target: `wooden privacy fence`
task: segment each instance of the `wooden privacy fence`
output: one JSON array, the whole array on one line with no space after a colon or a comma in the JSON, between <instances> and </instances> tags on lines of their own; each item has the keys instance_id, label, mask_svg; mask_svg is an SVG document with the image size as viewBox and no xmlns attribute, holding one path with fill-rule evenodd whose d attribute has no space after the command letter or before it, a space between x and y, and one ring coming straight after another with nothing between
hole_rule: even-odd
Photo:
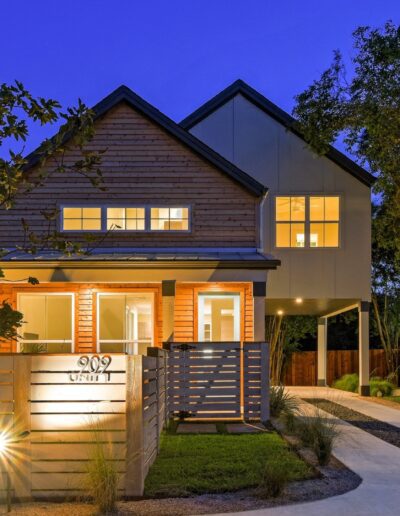
<instances>
[{"instance_id":1,"label":"wooden privacy fence","mask_svg":"<svg viewBox=\"0 0 400 516\"><path fill-rule=\"evenodd\" d=\"M317 385L317 351L307 351L305 352L296 352L292 354L285 371L284 384L287 385L310 386ZM358 350L329 350L327 354L327 382L330 386L334 380L345 374L358 373ZM370 372L377 376L385 377L387 373L384 350L380 349L370 350Z\"/></svg>"},{"instance_id":2,"label":"wooden privacy fence","mask_svg":"<svg viewBox=\"0 0 400 516\"><path fill-rule=\"evenodd\" d=\"M201 419L224 418L241 418L265 421L269 420L269 362L268 347L266 343L247 343L231 342L203 343L169 343L168 378L168 404L170 416L187 417Z\"/></svg>"},{"instance_id":3,"label":"wooden privacy fence","mask_svg":"<svg viewBox=\"0 0 400 516\"><path fill-rule=\"evenodd\" d=\"M7 476L11 477L12 495L18 500L83 496L87 491L87 466L98 446L102 446L108 460L112 460L120 474L119 491L122 496L139 496L143 494L144 479L149 468L156 457L160 434L166 418L165 352L161 350L154 356L98 355L0 355L0 395L1 429L10 440L5 460L0 461L0 490L5 491Z\"/></svg>"}]
</instances>

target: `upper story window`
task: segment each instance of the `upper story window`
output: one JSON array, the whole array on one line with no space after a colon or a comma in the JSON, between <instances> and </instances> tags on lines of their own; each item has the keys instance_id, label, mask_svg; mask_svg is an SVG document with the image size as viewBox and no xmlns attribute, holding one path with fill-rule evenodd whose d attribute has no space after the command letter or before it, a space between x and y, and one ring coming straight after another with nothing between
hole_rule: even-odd
<instances>
[{"instance_id":1,"label":"upper story window","mask_svg":"<svg viewBox=\"0 0 400 516\"><path fill-rule=\"evenodd\" d=\"M305 203L305 196L298 196L294 197L276 197L276 247L305 247L305 222L306 218Z\"/></svg>"},{"instance_id":2,"label":"upper story window","mask_svg":"<svg viewBox=\"0 0 400 516\"><path fill-rule=\"evenodd\" d=\"M339 243L339 197L310 197L310 247L338 247Z\"/></svg>"},{"instance_id":3,"label":"upper story window","mask_svg":"<svg viewBox=\"0 0 400 516\"><path fill-rule=\"evenodd\" d=\"M68 231L97 231L102 229L101 207L63 207L63 218L62 229Z\"/></svg>"},{"instance_id":4,"label":"upper story window","mask_svg":"<svg viewBox=\"0 0 400 516\"><path fill-rule=\"evenodd\" d=\"M275 212L276 226L276 247L295 247L299 248L310 247L314 248L319 247L339 247L339 225L340 221L339 196L288 196L282 197L280 196L276 198Z\"/></svg>"},{"instance_id":5,"label":"upper story window","mask_svg":"<svg viewBox=\"0 0 400 516\"><path fill-rule=\"evenodd\" d=\"M145 231L145 207L133 207L129 208L117 207L107 207L107 230L113 229L122 230Z\"/></svg>"},{"instance_id":6,"label":"upper story window","mask_svg":"<svg viewBox=\"0 0 400 516\"><path fill-rule=\"evenodd\" d=\"M142 231L146 232L159 231L190 231L190 207L148 206L134 206L118 207L114 206L90 207L67 206L62 208L61 213L61 229L64 231L108 231L112 230L125 231Z\"/></svg>"},{"instance_id":7,"label":"upper story window","mask_svg":"<svg viewBox=\"0 0 400 516\"><path fill-rule=\"evenodd\" d=\"M151 230L162 231L187 231L189 228L189 212L188 208L172 207L158 207L156 208L151 208Z\"/></svg>"}]
</instances>

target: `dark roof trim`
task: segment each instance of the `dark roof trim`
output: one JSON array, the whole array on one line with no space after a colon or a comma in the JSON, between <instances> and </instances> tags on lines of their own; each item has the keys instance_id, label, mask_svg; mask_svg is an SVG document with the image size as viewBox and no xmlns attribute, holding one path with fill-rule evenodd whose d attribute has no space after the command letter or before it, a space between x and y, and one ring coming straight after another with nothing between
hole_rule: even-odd
<instances>
[{"instance_id":1,"label":"dark roof trim","mask_svg":"<svg viewBox=\"0 0 400 516\"><path fill-rule=\"evenodd\" d=\"M236 269L259 270L268 270L275 269L281 264L280 260L269 259L263 260L227 260L215 261L211 260L167 261L169 260L155 262L143 261L125 261L103 260L81 261L52 261L18 260L0 262L1 268L6 269L45 269L105 269L183 269Z\"/></svg>"},{"instance_id":2,"label":"dark roof trim","mask_svg":"<svg viewBox=\"0 0 400 516\"><path fill-rule=\"evenodd\" d=\"M295 127L295 119L250 86L241 80L237 80L232 84L204 104L179 123L184 129L189 130L238 94L240 94L270 116L276 120L299 137L304 140L304 136ZM368 172L335 148L330 146L326 156L363 183L370 188L376 180L373 175Z\"/></svg>"},{"instance_id":3,"label":"dark roof trim","mask_svg":"<svg viewBox=\"0 0 400 516\"><path fill-rule=\"evenodd\" d=\"M265 194L268 189L238 167L231 163L198 139L136 94L126 86L122 85L102 100L92 108L95 113L95 120L104 115L112 108L121 102L125 102L133 108L161 127L188 147L197 154L218 168L246 189L255 196L261 196ZM39 148L27 156L27 161L26 170L39 163L40 159ZM72 136L68 134L62 143L64 143Z\"/></svg>"}]
</instances>

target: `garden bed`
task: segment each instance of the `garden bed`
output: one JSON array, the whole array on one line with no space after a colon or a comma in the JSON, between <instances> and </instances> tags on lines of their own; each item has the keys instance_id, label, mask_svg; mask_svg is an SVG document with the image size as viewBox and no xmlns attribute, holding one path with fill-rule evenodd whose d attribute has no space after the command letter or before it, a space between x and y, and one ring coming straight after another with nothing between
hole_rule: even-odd
<instances>
[{"instance_id":1,"label":"garden bed","mask_svg":"<svg viewBox=\"0 0 400 516\"><path fill-rule=\"evenodd\" d=\"M307 398L305 401L312 404L325 411L371 434L388 443L400 448L400 428L394 426L389 423L383 422L334 402L325 399L315 398Z\"/></svg>"}]
</instances>

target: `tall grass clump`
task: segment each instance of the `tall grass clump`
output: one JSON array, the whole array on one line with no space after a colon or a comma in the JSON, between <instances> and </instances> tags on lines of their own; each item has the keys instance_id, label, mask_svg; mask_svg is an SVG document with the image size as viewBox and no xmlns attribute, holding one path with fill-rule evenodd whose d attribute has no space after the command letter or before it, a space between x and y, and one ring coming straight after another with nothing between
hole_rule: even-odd
<instances>
[{"instance_id":1,"label":"tall grass clump","mask_svg":"<svg viewBox=\"0 0 400 516\"><path fill-rule=\"evenodd\" d=\"M390 381L383 379L379 377L372 377L370 380L370 395L377 397L386 396L390 396L395 388L395 385L390 382Z\"/></svg>"},{"instance_id":2,"label":"tall grass clump","mask_svg":"<svg viewBox=\"0 0 400 516\"><path fill-rule=\"evenodd\" d=\"M270 386L270 412L272 417L279 417L283 414L292 413L296 412L298 409L298 402L297 398L289 393L285 390L284 386L280 385L281 386Z\"/></svg>"},{"instance_id":3,"label":"tall grass clump","mask_svg":"<svg viewBox=\"0 0 400 516\"><path fill-rule=\"evenodd\" d=\"M112 447L112 443L110 440L103 442L101 436L105 434L100 431L93 431L94 443L93 450L88 464L87 473L87 482L88 494L97 506L101 514L109 514L115 512L118 490L118 486L119 476L115 462L106 458L113 458Z\"/></svg>"},{"instance_id":4,"label":"tall grass clump","mask_svg":"<svg viewBox=\"0 0 400 516\"><path fill-rule=\"evenodd\" d=\"M334 382L332 386L337 389L355 393L358 392L359 382L359 378L358 374L354 373L355 374L346 374L341 377Z\"/></svg>"},{"instance_id":5,"label":"tall grass clump","mask_svg":"<svg viewBox=\"0 0 400 516\"><path fill-rule=\"evenodd\" d=\"M257 490L257 495L261 498L265 499L278 497L282 494L290 478L291 471L290 470L290 465L284 461L280 462L265 462L261 475L261 480Z\"/></svg>"},{"instance_id":6,"label":"tall grass clump","mask_svg":"<svg viewBox=\"0 0 400 516\"><path fill-rule=\"evenodd\" d=\"M317 409L315 413L305 416L299 417L296 423L296 432L303 445L313 450L317 458L318 462L321 466L328 464L331 457L334 444L339 434L339 431L337 425L337 420L333 418L325 416Z\"/></svg>"}]
</instances>

